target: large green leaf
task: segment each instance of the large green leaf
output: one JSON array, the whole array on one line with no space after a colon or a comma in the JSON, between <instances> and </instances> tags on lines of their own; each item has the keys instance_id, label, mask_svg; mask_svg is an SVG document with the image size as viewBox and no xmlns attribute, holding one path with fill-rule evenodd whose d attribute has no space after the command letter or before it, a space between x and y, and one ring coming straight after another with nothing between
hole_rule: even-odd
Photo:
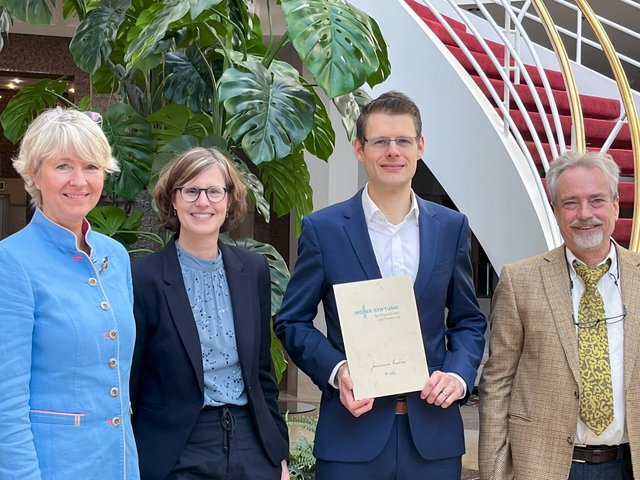
<instances>
[{"instance_id":1,"label":"large green leaf","mask_svg":"<svg viewBox=\"0 0 640 480\"><path fill-rule=\"evenodd\" d=\"M112 48L111 44L115 41L118 30L125 18L127 10L131 4L131 0L103 0L99 6L88 13L80 23L72 40L69 47L75 62L77 66L86 72L94 74L102 64L103 60L110 56Z\"/></svg>"},{"instance_id":2,"label":"large green leaf","mask_svg":"<svg viewBox=\"0 0 640 480\"><path fill-rule=\"evenodd\" d=\"M302 217L312 212L313 208L313 194L310 184L310 175L308 171L302 148L297 148L291 155L286 158L259 165L261 175L266 191L266 198L270 200L273 206L273 210L280 216L287 214L295 208L295 220L296 234L300 234Z\"/></svg>"},{"instance_id":3,"label":"large green leaf","mask_svg":"<svg viewBox=\"0 0 640 480\"><path fill-rule=\"evenodd\" d=\"M313 96L315 102L316 108L314 115L314 121L313 128L310 133L304 141L304 146L310 153L323 160L327 161L334 150L335 142L335 132L333 128L327 111L322 100L313 87L304 81L302 81Z\"/></svg>"},{"instance_id":4,"label":"large green leaf","mask_svg":"<svg viewBox=\"0 0 640 480\"><path fill-rule=\"evenodd\" d=\"M331 99L346 94L363 85L367 79L379 69L380 63L377 55L380 49L377 43L378 39L373 33L369 17L362 12L343 0L281 0L289 35L296 50L315 80Z\"/></svg>"},{"instance_id":5,"label":"large green leaf","mask_svg":"<svg viewBox=\"0 0 640 480\"><path fill-rule=\"evenodd\" d=\"M190 0L191 4L190 10L191 18L196 19L202 12L219 4L223 0Z\"/></svg>"},{"instance_id":6,"label":"large green leaf","mask_svg":"<svg viewBox=\"0 0 640 480\"><path fill-rule=\"evenodd\" d=\"M4 9L5 8L0 7L0 52L3 48L4 44L4 39L2 35L3 33L8 35L11 29L13 22L12 18L8 10Z\"/></svg>"},{"instance_id":7,"label":"large green leaf","mask_svg":"<svg viewBox=\"0 0 640 480\"><path fill-rule=\"evenodd\" d=\"M53 13L49 3L45 0L0 0L0 5L8 10L16 18L26 23L33 24L43 24L47 25L51 23L52 13Z\"/></svg>"},{"instance_id":8,"label":"large green leaf","mask_svg":"<svg viewBox=\"0 0 640 480\"><path fill-rule=\"evenodd\" d=\"M212 106L214 91L214 81L208 62L202 55L197 46L193 45L184 52L171 52L166 55L165 60L167 74L164 89L164 94L167 99L180 104L186 105L194 112L212 111Z\"/></svg>"},{"instance_id":9,"label":"large green leaf","mask_svg":"<svg viewBox=\"0 0 640 480\"><path fill-rule=\"evenodd\" d=\"M82 0L62 0L63 10L63 17L66 19L71 17L71 16L75 15L81 20L84 18L87 12L85 2Z\"/></svg>"},{"instance_id":10,"label":"large green leaf","mask_svg":"<svg viewBox=\"0 0 640 480\"><path fill-rule=\"evenodd\" d=\"M67 82L60 79L55 80L47 79L43 79L33 84L23 87L8 103L6 107L0 116L0 122L3 128L5 137L14 144L18 142L26 130L29 125L40 112L57 104L60 100L62 94L66 88Z\"/></svg>"},{"instance_id":11,"label":"large green leaf","mask_svg":"<svg viewBox=\"0 0 640 480\"><path fill-rule=\"evenodd\" d=\"M385 81L389 76L391 72L391 67L388 56L387 46L377 23L374 19L370 17L370 23L373 34L376 39L376 55L380 63L380 67L367 78L367 83L372 87Z\"/></svg>"},{"instance_id":12,"label":"large green leaf","mask_svg":"<svg viewBox=\"0 0 640 480\"><path fill-rule=\"evenodd\" d=\"M122 208L111 206L102 206L93 208L88 214L87 218L93 229L97 231L113 238L126 246L133 244L138 240L138 236L134 233L129 233L139 229L142 223L143 211L135 211L128 215Z\"/></svg>"},{"instance_id":13,"label":"large green leaf","mask_svg":"<svg viewBox=\"0 0 640 480\"><path fill-rule=\"evenodd\" d=\"M154 51L155 44L159 41L163 39L171 23L180 19L191 9L190 0L165 0L161 8L154 12L151 20L144 28L136 39L130 45L125 55L125 59L128 69L136 66L145 56Z\"/></svg>"},{"instance_id":14,"label":"large green leaf","mask_svg":"<svg viewBox=\"0 0 640 480\"><path fill-rule=\"evenodd\" d=\"M247 164L239 158L232 156L232 159L243 180L247 186L249 195L259 212L266 222L270 222L270 206L264 195L264 186L258 177L251 172Z\"/></svg>"},{"instance_id":15,"label":"large green leaf","mask_svg":"<svg viewBox=\"0 0 640 480\"><path fill-rule=\"evenodd\" d=\"M147 116L147 120L152 126L152 133L158 141L159 145L164 145L176 138L184 134L192 135L199 139L202 139L210 134L211 126L211 121L205 114L193 114L186 106L172 103L165 105L159 110Z\"/></svg>"},{"instance_id":16,"label":"large green leaf","mask_svg":"<svg viewBox=\"0 0 640 480\"><path fill-rule=\"evenodd\" d=\"M103 128L111 146L114 156L119 162L121 170L120 175L111 175L106 182L105 188L119 196L128 199L132 199L149 183L151 167L156 147L156 141L151 132L151 128L146 119L135 112L132 107L126 104L115 104L107 112L104 118Z\"/></svg>"},{"instance_id":17,"label":"large green leaf","mask_svg":"<svg viewBox=\"0 0 640 480\"><path fill-rule=\"evenodd\" d=\"M356 123L361 111L362 107L370 102L371 98L363 89L359 89L352 93L335 98L333 102L342 117L342 122L348 137L349 141L353 141L356 135Z\"/></svg>"},{"instance_id":18,"label":"large green leaf","mask_svg":"<svg viewBox=\"0 0 640 480\"><path fill-rule=\"evenodd\" d=\"M219 80L219 97L227 111L231 116L227 124L227 130L235 141L242 141L242 148L253 163L258 164L285 157L306 138L312 128L315 103L311 94L298 82L289 77L279 76L269 71L256 61L242 62L244 69L228 68Z\"/></svg>"}]
</instances>

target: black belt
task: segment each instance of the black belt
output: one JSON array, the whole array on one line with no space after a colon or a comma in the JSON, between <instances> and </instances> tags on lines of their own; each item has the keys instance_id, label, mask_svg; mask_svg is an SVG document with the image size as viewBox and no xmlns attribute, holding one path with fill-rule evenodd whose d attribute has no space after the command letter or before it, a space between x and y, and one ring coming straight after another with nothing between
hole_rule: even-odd
<instances>
[{"instance_id":1,"label":"black belt","mask_svg":"<svg viewBox=\"0 0 640 480\"><path fill-rule=\"evenodd\" d=\"M573 454L573 461L581 463L589 463L596 464L629 458L630 458L630 452L629 443L614 446L603 445L595 446L575 446Z\"/></svg>"}]
</instances>

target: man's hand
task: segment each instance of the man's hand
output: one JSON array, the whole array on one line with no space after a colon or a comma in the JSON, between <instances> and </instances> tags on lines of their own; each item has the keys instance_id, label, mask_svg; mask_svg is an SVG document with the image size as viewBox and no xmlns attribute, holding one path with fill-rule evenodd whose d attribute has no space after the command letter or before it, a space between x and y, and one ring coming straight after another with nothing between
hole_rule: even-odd
<instances>
[{"instance_id":1,"label":"man's hand","mask_svg":"<svg viewBox=\"0 0 640 480\"><path fill-rule=\"evenodd\" d=\"M427 383L421 392L420 397L428 403L444 408L448 408L454 402L462 398L464 391L464 387L458 379L453 376L441 371L435 371L430 377Z\"/></svg>"},{"instance_id":2,"label":"man's hand","mask_svg":"<svg viewBox=\"0 0 640 480\"><path fill-rule=\"evenodd\" d=\"M339 387L340 395L340 400L343 405L354 417L358 417L372 409L373 405L374 399L370 398L367 399L355 400L353 392L353 382L351 378L347 363L344 363L339 369L336 375Z\"/></svg>"}]
</instances>

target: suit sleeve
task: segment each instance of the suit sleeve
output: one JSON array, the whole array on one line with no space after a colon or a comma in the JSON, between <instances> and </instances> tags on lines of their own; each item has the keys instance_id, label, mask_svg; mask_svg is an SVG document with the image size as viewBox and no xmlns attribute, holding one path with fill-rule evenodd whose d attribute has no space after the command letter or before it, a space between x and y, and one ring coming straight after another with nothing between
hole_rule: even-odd
<instances>
[{"instance_id":1,"label":"suit sleeve","mask_svg":"<svg viewBox=\"0 0 640 480\"><path fill-rule=\"evenodd\" d=\"M497 480L514 479L508 428L508 414L512 387L523 346L524 332L518 310L509 267L504 267L494 295L491 322L490 357L484 368L479 387L481 400L480 411L480 426L479 465L482 478Z\"/></svg>"},{"instance_id":2,"label":"suit sleeve","mask_svg":"<svg viewBox=\"0 0 640 480\"><path fill-rule=\"evenodd\" d=\"M473 283L472 268L470 258L470 232L467 220L464 216L460 229L452 278L450 282L447 294L447 350L443 367L443 371L455 373L461 376L467 385L467 399L473 388L480 363L484 352L485 340L484 334L487 326L486 319L479 309Z\"/></svg>"},{"instance_id":3,"label":"suit sleeve","mask_svg":"<svg viewBox=\"0 0 640 480\"><path fill-rule=\"evenodd\" d=\"M32 360L32 338L35 321L35 300L28 274L9 252L0 248L0 289L2 293L0 304L0 323L6 333L0 342L0 419L0 478L10 480L40 480L41 476L29 417L30 403L30 392L29 388Z\"/></svg>"},{"instance_id":4,"label":"suit sleeve","mask_svg":"<svg viewBox=\"0 0 640 480\"><path fill-rule=\"evenodd\" d=\"M346 358L344 354L332 345L325 335L316 328L313 322L316 317L319 303L323 300L330 285L325 280L325 268L323 254L315 227L309 217L304 217L302 225L302 230L298 245L298 257L293 274L287 287L281 308L274 325L275 332L295 364L304 371L321 390L330 395L334 390L329 384L329 378L335 366Z\"/></svg>"},{"instance_id":5,"label":"suit sleeve","mask_svg":"<svg viewBox=\"0 0 640 480\"><path fill-rule=\"evenodd\" d=\"M271 286L269 268L267 259L263 256L263 262L259 272L258 290L259 289L261 341L259 353L259 381L263 391L268 408L277 426L285 441L288 445L288 428L282 416L279 411L278 402L279 389L272 375L271 344Z\"/></svg>"}]
</instances>

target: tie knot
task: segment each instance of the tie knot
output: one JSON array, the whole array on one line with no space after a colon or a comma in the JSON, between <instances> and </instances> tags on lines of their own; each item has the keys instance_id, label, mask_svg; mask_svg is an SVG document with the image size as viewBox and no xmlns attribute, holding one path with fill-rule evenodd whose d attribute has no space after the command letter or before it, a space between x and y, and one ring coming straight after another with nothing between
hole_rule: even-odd
<instances>
[{"instance_id":1,"label":"tie knot","mask_svg":"<svg viewBox=\"0 0 640 480\"><path fill-rule=\"evenodd\" d=\"M578 264L578 262L574 260L573 265L577 274L581 277L584 282L586 287L594 288L602 277L605 275L610 268L611 260L607 258L607 261L603 264L598 267L588 267L584 265Z\"/></svg>"}]
</instances>

